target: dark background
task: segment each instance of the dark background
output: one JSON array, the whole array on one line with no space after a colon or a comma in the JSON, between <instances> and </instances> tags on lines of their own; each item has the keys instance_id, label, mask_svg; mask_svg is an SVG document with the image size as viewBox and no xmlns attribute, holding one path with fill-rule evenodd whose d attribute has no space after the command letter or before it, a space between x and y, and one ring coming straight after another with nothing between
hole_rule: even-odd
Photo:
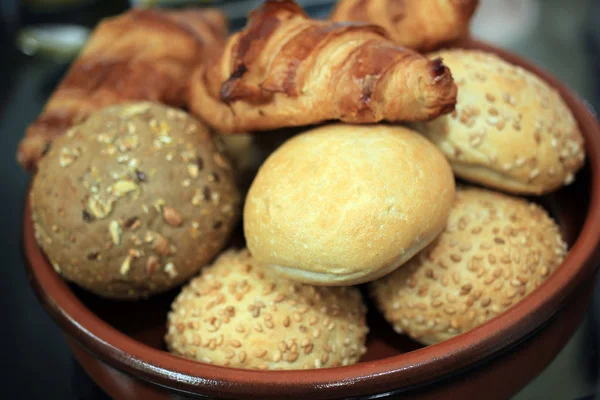
<instances>
[{"instance_id":1,"label":"dark background","mask_svg":"<svg viewBox=\"0 0 600 400\"><path fill-rule=\"evenodd\" d=\"M0 298L3 314L7 317L2 324L2 370L0 381L0 398L39 399L102 399L106 398L84 374L69 352L59 330L38 303L28 283L23 266L20 243L22 209L29 177L17 164L14 157L17 144L29 122L37 116L50 93L64 72L67 64L40 57L23 55L15 45L16 35L21 26L41 21L76 23L91 27L101 18L129 7L128 1L89 1L87 6L58 14L37 14L28 12L15 0L0 0L0 181L2 185L0 193L0 253L1 257ZM595 22L600 13L600 1L574 0L518 1L482 0L480 11L473 25L475 35L517 52L539 63L562 79L594 109L600 109L600 26ZM598 389L598 361L600 301L597 295L586 320L559 357L533 382L518 395L516 399L574 399L593 395ZM233 29L243 25L243 17L258 1L228 2L223 6L231 18ZM323 2L309 0L301 3L310 4L308 11L317 16L324 15L328 8ZM530 8L518 8L524 3Z\"/></svg>"}]
</instances>

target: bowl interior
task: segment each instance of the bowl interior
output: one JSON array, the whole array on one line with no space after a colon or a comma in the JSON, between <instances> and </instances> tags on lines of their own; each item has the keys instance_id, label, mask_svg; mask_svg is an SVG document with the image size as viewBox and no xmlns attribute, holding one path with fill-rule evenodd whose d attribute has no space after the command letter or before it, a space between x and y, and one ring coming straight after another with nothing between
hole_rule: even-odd
<instances>
[{"instance_id":1,"label":"bowl interior","mask_svg":"<svg viewBox=\"0 0 600 400\"><path fill-rule=\"evenodd\" d=\"M503 50L475 41L468 41L457 46L494 52L510 62L534 72L558 89L573 112L586 139L587 163L573 184L551 195L533 199L546 208L559 224L564 237L572 249L563 264L541 287L504 313L478 328L436 345L424 347L394 332L370 304L369 318L370 331L367 345L368 351L358 365L314 371L269 371L237 370L187 360L165 353L164 337L167 311L179 289L142 301L127 302L102 299L71 285L66 285L55 273L37 246L33 237L30 209L26 208L24 224L24 251L29 262L27 266L32 284L42 303L63 329L88 351L111 365L138 377L185 392L232 398L244 397L253 392L258 398L310 397L336 396L342 398L358 395L355 389L360 384L360 394L374 394L424 385L468 368L513 346L550 319L564 303L592 273L600 256L598 245L600 238L600 128L588 109L564 85L541 69ZM232 240L239 245L240 237L239 231Z\"/></svg>"}]
</instances>

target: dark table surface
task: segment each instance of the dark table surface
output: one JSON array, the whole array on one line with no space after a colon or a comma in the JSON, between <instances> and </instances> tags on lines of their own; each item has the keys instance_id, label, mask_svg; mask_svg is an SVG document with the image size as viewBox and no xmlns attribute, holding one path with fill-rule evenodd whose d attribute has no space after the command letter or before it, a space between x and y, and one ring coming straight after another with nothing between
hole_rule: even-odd
<instances>
[{"instance_id":1,"label":"dark table surface","mask_svg":"<svg viewBox=\"0 0 600 400\"><path fill-rule=\"evenodd\" d=\"M15 150L27 124L36 117L66 66L46 60L40 60L22 55L12 45L12 38L1 30L7 27L0 24L0 141L0 181L2 185L0 204L0 244L3 254L0 281L0 303L6 316L2 331L5 350L2 354L2 383L0 387L0 398L38 399L106 399L105 395L91 382L70 354L58 328L40 306L29 286L23 265L20 243L22 209L29 179L28 175L18 167L14 158ZM592 105L599 106L596 75L599 71L591 54L598 54L595 37L585 37L579 28L584 25L585 17L579 8L565 9L565 4L580 3L584 1L565 2L549 0L545 3L556 7L545 7L533 30L517 42L503 44L545 66L566 82ZM600 342L597 326L600 300L596 295L595 303L581 327L564 350L544 372L518 395L516 399L575 399L593 395L598 389L598 372L597 349ZM562 35L547 35L557 26L561 27Z\"/></svg>"}]
</instances>

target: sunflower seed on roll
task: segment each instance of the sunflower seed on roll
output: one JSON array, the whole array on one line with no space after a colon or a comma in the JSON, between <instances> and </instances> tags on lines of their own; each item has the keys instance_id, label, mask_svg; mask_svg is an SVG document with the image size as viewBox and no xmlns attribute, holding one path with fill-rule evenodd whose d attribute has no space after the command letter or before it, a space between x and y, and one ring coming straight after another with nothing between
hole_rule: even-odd
<instances>
[{"instance_id":1,"label":"sunflower seed on roll","mask_svg":"<svg viewBox=\"0 0 600 400\"><path fill-rule=\"evenodd\" d=\"M379 309L398 333L405 333L416 340L425 344L433 344L471 330L496 316L517 303L544 282L561 263L566 255L567 247L560 234L559 228L543 208L525 200L487 190L475 188L458 188L455 202L445 230L433 243L403 266L389 275L371 283L370 291Z\"/></svg>"},{"instance_id":2,"label":"sunflower seed on roll","mask_svg":"<svg viewBox=\"0 0 600 400\"><path fill-rule=\"evenodd\" d=\"M169 350L175 354L203 362L238 368L279 370L323 368L355 364L366 350L365 342L368 329L365 320L366 309L358 289L353 287L315 287L290 281L275 274L252 259L247 250L229 250L221 255L212 265L203 269L201 275L191 280L173 302L171 311L168 316L168 327L165 339Z\"/></svg>"},{"instance_id":3,"label":"sunflower seed on roll","mask_svg":"<svg viewBox=\"0 0 600 400\"><path fill-rule=\"evenodd\" d=\"M507 62L495 55L476 50L449 49L431 54L432 58L441 57L450 68L459 89L456 108L454 112L429 122L415 124L414 127L434 142L449 159L456 175L464 179L497 189L518 194L541 194L550 192L570 183L584 162L584 141L574 117L558 92L534 74Z\"/></svg>"}]
</instances>

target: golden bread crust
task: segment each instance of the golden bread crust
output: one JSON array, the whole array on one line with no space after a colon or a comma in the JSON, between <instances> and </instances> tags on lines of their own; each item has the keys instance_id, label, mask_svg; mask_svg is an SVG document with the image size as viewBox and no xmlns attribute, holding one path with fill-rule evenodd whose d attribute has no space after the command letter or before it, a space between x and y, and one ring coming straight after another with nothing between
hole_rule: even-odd
<instances>
[{"instance_id":1,"label":"golden bread crust","mask_svg":"<svg viewBox=\"0 0 600 400\"><path fill-rule=\"evenodd\" d=\"M351 21L371 23L381 26L388 32L395 43L414 50L427 51L464 37L469 33L469 23L474 14L479 2L478 0L339 0L330 18L334 21Z\"/></svg>"},{"instance_id":2,"label":"golden bread crust","mask_svg":"<svg viewBox=\"0 0 600 400\"><path fill-rule=\"evenodd\" d=\"M399 126L334 124L315 129L290 139L275 151L261 167L249 191L244 208L244 230L248 248L257 260L277 268L279 272L299 281L324 285L347 285L371 280L399 266L413 254L428 244L443 228L454 197L454 178L447 162L441 153L425 139L412 130Z\"/></svg>"}]
</instances>

